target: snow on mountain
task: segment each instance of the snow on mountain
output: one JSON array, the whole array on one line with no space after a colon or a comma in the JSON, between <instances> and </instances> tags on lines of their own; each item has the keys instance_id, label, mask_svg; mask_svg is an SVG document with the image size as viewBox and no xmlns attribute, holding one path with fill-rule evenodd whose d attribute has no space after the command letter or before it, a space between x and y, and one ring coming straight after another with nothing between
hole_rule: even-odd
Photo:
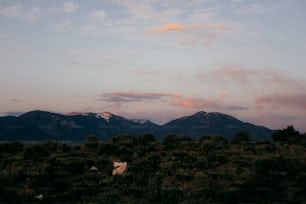
<instances>
[{"instance_id":1,"label":"snow on mountain","mask_svg":"<svg viewBox=\"0 0 306 204\"><path fill-rule=\"evenodd\" d=\"M87 116L91 113L87 112L72 112L64 115L67 116L77 116L78 115Z\"/></svg>"},{"instance_id":2,"label":"snow on mountain","mask_svg":"<svg viewBox=\"0 0 306 204\"><path fill-rule=\"evenodd\" d=\"M96 114L96 118L102 118L106 120L108 123L109 121L113 115L109 112L103 112L101 113Z\"/></svg>"},{"instance_id":3,"label":"snow on mountain","mask_svg":"<svg viewBox=\"0 0 306 204\"><path fill-rule=\"evenodd\" d=\"M150 123L150 121L145 119L131 119L131 121L137 123L141 124L145 124Z\"/></svg>"},{"instance_id":4,"label":"snow on mountain","mask_svg":"<svg viewBox=\"0 0 306 204\"><path fill-rule=\"evenodd\" d=\"M84 112L73 112L65 115L68 116L75 116L79 115L84 116L92 116L97 118L101 118L107 121L108 123L109 121L113 115L111 114L113 113L107 112L98 113Z\"/></svg>"}]
</instances>

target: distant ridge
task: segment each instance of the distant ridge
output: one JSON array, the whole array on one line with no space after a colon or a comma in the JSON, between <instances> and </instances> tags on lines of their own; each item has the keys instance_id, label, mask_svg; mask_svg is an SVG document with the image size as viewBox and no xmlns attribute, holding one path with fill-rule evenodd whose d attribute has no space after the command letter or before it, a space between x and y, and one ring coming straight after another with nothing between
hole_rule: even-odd
<instances>
[{"instance_id":1,"label":"distant ridge","mask_svg":"<svg viewBox=\"0 0 306 204\"><path fill-rule=\"evenodd\" d=\"M165 136L171 134L188 136L195 138L205 135L219 135L223 136L229 140L235 134L240 131L248 131L253 140L263 140L270 139L274 131L265 127L243 122L229 115L216 112L209 113L202 111L196 113L192 115L182 117L171 121L163 125L158 125L146 119L127 119L121 116L116 115L109 112L95 113L85 112L87 113L80 113L76 112L68 114L61 114L45 111L35 110L23 114L19 116L8 116L0 117L0 140L12 141L19 140L31 140L35 141L48 140L71 141L83 141L89 135L96 135L102 140L106 140L118 135L127 134L138 135L148 133L153 134L157 139L161 139Z\"/></svg>"},{"instance_id":2,"label":"distant ridge","mask_svg":"<svg viewBox=\"0 0 306 204\"><path fill-rule=\"evenodd\" d=\"M263 126L259 126L241 121L230 115L222 113L217 112L213 112L209 113L201 111L189 116L185 116L171 121L165 124L162 128L164 132L172 133L179 135L187 135L193 137L197 137L205 135L218 135L223 136L229 140L234 135L238 132L243 131L247 131L250 135L253 140L263 140L270 139L274 131L267 128Z\"/></svg>"}]
</instances>

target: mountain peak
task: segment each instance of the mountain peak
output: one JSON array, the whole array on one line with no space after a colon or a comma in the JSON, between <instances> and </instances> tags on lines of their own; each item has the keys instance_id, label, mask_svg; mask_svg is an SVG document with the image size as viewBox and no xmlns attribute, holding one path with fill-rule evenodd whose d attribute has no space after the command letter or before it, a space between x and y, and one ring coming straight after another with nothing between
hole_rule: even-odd
<instances>
[{"instance_id":1,"label":"mountain peak","mask_svg":"<svg viewBox=\"0 0 306 204\"><path fill-rule=\"evenodd\" d=\"M195 116L206 116L209 114L207 112L203 111L198 111L200 112L196 112L196 113L192 115Z\"/></svg>"},{"instance_id":2,"label":"mountain peak","mask_svg":"<svg viewBox=\"0 0 306 204\"><path fill-rule=\"evenodd\" d=\"M234 118L234 117L227 114L222 113L218 112L210 112L200 111L190 116L204 117L208 118L209 117L214 117L218 116L217 117L219 116L229 118Z\"/></svg>"},{"instance_id":3,"label":"mountain peak","mask_svg":"<svg viewBox=\"0 0 306 204\"><path fill-rule=\"evenodd\" d=\"M113 114L109 112L101 112L103 113L96 114L96 118L102 118L106 120L108 123L111 118L112 118Z\"/></svg>"},{"instance_id":4,"label":"mountain peak","mask_svg":"<svg viewBox=\"0 0 306 204\"><path fill-rule=\"evenodd\" d=\"M90 116L98 118L101 118L107 121L108 123L111 118L112 118L113 114L110 112L93 113L89 112L72 112L68 114L65 115L68 116L75 116L79 115L84 116Z\"/></svg>"},{"instance_id":5,"label":"mountain peak","mask_svg":"<svg viewBox=\"0 0 306 204\"><path fill-rule=\"evenodd\" d=\"M149 122L149 120L145 119L131 119L132 122L141 123L139 124L144 124Z\"/></svg>"},{"instance_id":6,"label":"mountain peak","mask_svg":"<svg viewBox=\"0 0 306 204\"><path fill-rule=\"evenodd\" d=\"M203 111L199 111L199 112L194 113L196 114L207 114L207 112Z\"/></svg>"}]
</instances>

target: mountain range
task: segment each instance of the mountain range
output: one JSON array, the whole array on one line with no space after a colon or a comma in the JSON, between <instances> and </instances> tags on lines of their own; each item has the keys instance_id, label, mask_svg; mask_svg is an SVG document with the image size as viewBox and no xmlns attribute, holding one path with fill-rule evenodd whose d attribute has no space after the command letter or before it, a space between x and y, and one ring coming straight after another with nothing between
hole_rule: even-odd
<instances>
[{"instance_id":1,"label":"mountain range","mask_svg":"<svg viewBox=\"0 0 306 204\"><path fill-rule=\"evenodd\" d=\"M216 112L209 113L201 111L194 114L173 120L163 125L156 124L148 120L128 119L108 112L96 113L81 113L61 114L44 111L34 110L23 114L19 116L8 116L0 117L0 140L5 141L14 141L18 140L27 141L40 141L47 140L70 141L83 141L89 135L95 135L102 140L107 140L115 136L122 135L139 135L147 133L153 134L157 139L161 139L165 136L172 134L178 135L189 136L193 138L197 138L204 135L220 135L229 140L237 133L241 131L247 131L253 140L265 140L270 139L274 131L265 127L252 124L241 121L229 115Z\"/></svg>"}]
</instances>

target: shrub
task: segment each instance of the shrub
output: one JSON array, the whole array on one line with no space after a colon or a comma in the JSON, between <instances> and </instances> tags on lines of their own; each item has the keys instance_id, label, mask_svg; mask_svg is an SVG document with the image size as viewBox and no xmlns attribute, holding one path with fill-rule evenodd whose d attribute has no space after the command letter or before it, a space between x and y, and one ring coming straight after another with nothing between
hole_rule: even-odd
<instances>
[{"instance_id":1,"label":"shrub","mask_svg":"<svg viewBox=\"0 0 306 204\"><path fill-rule=\"evenodd\" d=\"M23 151L24 149L24 144L20 142L11 142L13 143L8 143L0 144L0 153L6 153L15 154Z\"/></svg>"},{"instance_id":2,"label":"shrub","mask_svg":"<svg viewBox=\"0 0 306 204\"><path fill-rule=\"evenodd\" d=\"M169 135L164 138L163 143L164 144L166 148L171 148L183 145L186 143L188 143L192 142L192 138L185 136Z\"/></svg>"},{"instance_id":3,"label":"shrub","mask_svg":"<svg viewBox=\"0 0 306 204\"><path fill-rule=\"evenodd\" d=\"M89 148L90 149L96 149L98 147L99 143L99 138L95 135L91 135L87 136L85 141L84 143L85 147Z\"/></svg>"},{"instance_id":4,"label":"shrub","mask_svg":"<svg viewBox=\"0 0 306 204\"><path fill-rule=\"evenodd\" d=\"M293 126L288 126L288 127L275 133L272 135L273 141L278 142L283 142L287 143L292 144L298 143L300 138L300 134L299 132L295 130Z\"/></svg>"},{"instance_id":5,"label":"shrub","mask_svg":"<svg viewBox=\"0 0 306 204\"><path fill-rule=\"evenodd\" d=\"M204 136L199 139L200 151L203 153L208 153L217 150L223 149L226 144L228 143L226 139L224 137L220 136Z\"/></svg>"},{"instance_id":6,"label":"shrub","mask_svg":"<svg viewBox=\"0 0 306 204\"><path fill-rule=\"evenodd\" d=\"M136 138L138 139L136 140L139 145L146 145L151 143L152 142L156 142L156 140L152 134L147 133L145 134Z\"/></svg>"},{"instance_id":7,"label":"shrub","mask_svg":"<svg viewBox=\"0 0 306 204\"><path fill-rule=\"evenodd\" d=\"M37 160L49 157L50 153L47 148L46 148L42 145L32 145L34 146L30 146L25 149L24 155L24 159L31 160Z\"/></svg>"},{"instance_id":8,"label":"shrub","mask_svg":"<svg viewBox=\"0 0 306 204\"><path fill-rule=\"evenodd\" d=\"M241 131L237 133L236 133L232 139L231 142L233 144L238 144L244 142L248 142L250 141L250 137L248 132L246 131Z\"/></svg>"}]
</instances>

